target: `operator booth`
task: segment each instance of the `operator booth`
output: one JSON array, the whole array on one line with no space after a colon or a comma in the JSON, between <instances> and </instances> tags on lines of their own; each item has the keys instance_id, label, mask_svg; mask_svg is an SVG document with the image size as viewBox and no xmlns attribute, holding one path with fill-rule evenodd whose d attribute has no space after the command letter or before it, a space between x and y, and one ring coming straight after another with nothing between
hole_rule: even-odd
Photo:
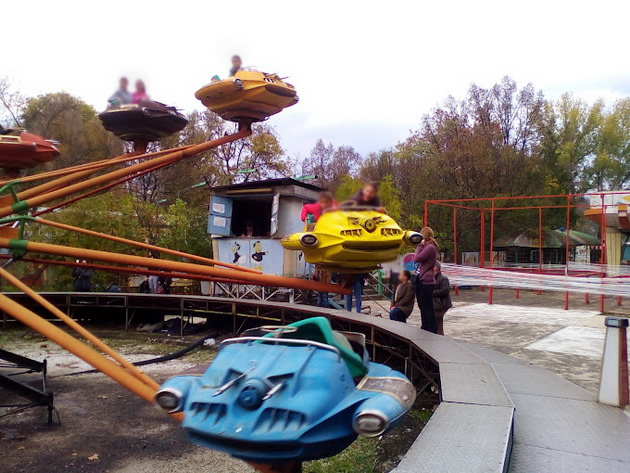
<instances>
[{"instance_id":1,"label":"operator booth","mask_svg":"<svg viewBox=\"0 0 630 473\"><path fill-rule=\"evenodd\" d=\"M316 201L323 188L290 178L283 178L243 183L213 188L210 201L208 231L213 241L214 258L220 261L262 271L266 274L304 277L311 273L311 267L305 262L303 253L286 250L279 244L282 237L304 230L304 223L299 219L303 205Z\"/></svg>"}]
</instances>

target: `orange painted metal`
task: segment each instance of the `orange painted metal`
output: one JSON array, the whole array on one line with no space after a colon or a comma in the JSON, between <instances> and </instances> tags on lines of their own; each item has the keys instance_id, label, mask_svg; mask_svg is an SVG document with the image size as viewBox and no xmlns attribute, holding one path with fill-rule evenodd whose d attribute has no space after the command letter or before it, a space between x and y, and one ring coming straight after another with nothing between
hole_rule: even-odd
<instances>
[{"instance_id":1,"label":"orange painted metal","mask_svg":"<svg viewBox=\"0 0 630 473\"><path fill-rule=\"evenodd\" d=\"M129 155L124 155L119 158L115 158L98 166L85 168L72 173L65 176L31 188L18 193L18 198L21 200L26 200L33 197L44 195L49 192L64 188L70 184L85 178L93 174L104 167L110 166L127 161L140 159L142 155L138 153L132 153ZM167 152L162 152L158 154L164 155Z\"/></svg>"},{"instance_id":2,"label":"orange painted metal","mask_svg":"<svg viewBox=\"0 0 630 473\"><path fill-rule=\"evenodd\" d=\"M170 249L110 235L93 231L40 218L36 218L35 222L54 227L101 238L149 250L157 251L175 256L181 257L198 262L220 266L236 270L258 274L262 274L261 272L253 269L240 267L229 263L225 263L220 261Z\"/></svg>"},{"instance_id":3,"label":"orange painted metal","mask_svg":"<svg viewBox=\"0 0 630 473\"><path fill-rule=\"evenodd\" d=\"M104 159L51 171L48 171L19 178L20 183L26 183L60 176L64 176L75 172L90 169L98 170L110 166L136 160L140 160L163 155L172 152L191 147L192 145L185 146L167 149L144 154L135 152L127 153L116 157ZM8 180L0 180L0 186L9 182Z\"/></svg>"},{"instance_id":4,"label":"orange painted metal","mask_svg":"<svg viewBox=\"0 0 630 473\"><path fill-rule=\"evenodd\" d=\"M93 344L99 349L119 363L124 368L134 376L148 386L156 390L159 388L159 384L152 379L103 342L97 337L89 331L69 317L56 307L40 295L3 268L0 268L0 276L4 277L8 282L25 293L45 308L84 338Z\"/></svg>"},{"instance_id":5,"label":"orange painted metal","mask_svg":"<svg viewBox=\"0 0 630 473\"><path fill-rule=\"evenodd\" d=\"M21 200L26 200L32 197L43 195L48 192L54 191L67 186L80 180L84 179L92 174L94 170L89 169L86 170L75 172L49 182L39 185L18 193L18 198ZM7 202L3 199L2 204L7 205Z\"/></svg>"},{"instance_id":6,"label":"orange painted metal","mask_svg":"<svg viewBox=\"0 0 630 473\"><path fill-rule=\"evenodd\" d=\"M91 365L146 401L153 403L156 389L149 386L135 377L126 370L103 356L90 347L16 302L0 293L0 306L2 310L12 317L30 327L39 333Z\"/></svg>"},{"instance_id":7,"label":"orange painted metal","mask_svg":"<svg viewBox=\"0 0 630 473\"><path fill-rule=\"evenodd\" d=\"M32 214L33 217L40 216L66 206L83 199L95 195L122 184L128 181L139 177L169 165L171 163L163 163L163 164L150 168L138 173L130 175L122 179L116 180L105 185L97 188L85 193L77 195L69 199L45 208Z\"/></svg>"},{"instance_id":8,"label":"orange painted metal","mask_svg":"<svg viewBox=\"0 0 630 473\"><path fill-rule=\"evenodd\" d=\"M0 132L0 168L8 170L13 174L18 174L12 171L30 168L54 160L60 153L52 141L47 140L40 136L25 131L21 131L18 135L5 135Z\"/></svg>"},{"instance_id":9,"label":"orange painted metal","mask_svg":"<svg viewBox=\"0 0 630 473\"><path fill-rule=\"evenodd\" d=\"M147 275L166 276L176 278L203 281L209 281L236 284L247 284L246 282L236 279L217 278L195 274L176 272L169 272L154 270L150 270L146 268L114 266L92 263L84 263L73 261L65 261L35 258L21 257L20 261L46 265L83 268L118 273L122 273L134 275ZM0 254L0 259L6 260L11 259L11 255L5 254Z\"/></svg>"},{"instance_id":10,"label":"orange painted metal","mask_svg":"<svg viewBox=\"0 0 630 473\"><path fill-rule=\"evenodd\" d=\"M183 272L221 278L243 280L245 283L277 287L284 287L342 294L348 294L350 290L339 285L328 284L315 281L289 277L250 273L235 270L195 264L122 254L65 246L34 242L25 242L26 251L90 260L103 261L118 264L141 266L149 268ZM12 242L16 241L5 238L0 238L0 247L7 248L13 248Z\"/></svg>"},{"instance_id":11,"label":"orange painted metal","mask_svg":"<svg viewBox=\"0 0 630 473\"><path fill-rule=\"evenodd\" d=\"M221 145L229 143L248 136L252 133L250 127L243 127L239 132L171 153L139 163L133 165L60 188L47 193L43 195L39 195L29 198L24 201L28 208L38 206L59 198L97 186L106 184L112 181L143 170L165 163L172 163ZM4 217L12 214L16 211L10 206L0 208L0 217ZM93 171L83 171L60 179L73 178L77 175L85 177ZM45 186L52 183L48 183L38 187Z\"/></svg>"}]
</instances>

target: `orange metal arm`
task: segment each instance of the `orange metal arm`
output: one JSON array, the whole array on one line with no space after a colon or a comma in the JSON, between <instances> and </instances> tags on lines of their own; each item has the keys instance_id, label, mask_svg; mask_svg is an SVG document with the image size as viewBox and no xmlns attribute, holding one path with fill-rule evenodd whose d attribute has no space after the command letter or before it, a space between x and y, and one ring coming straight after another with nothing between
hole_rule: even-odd
<instances>
[{"instance_id":1,"label":"orange metal arm","mask_svg":"<svg viewBox=\"0 0 630 473\"><path fill-rule=\"evenodd\" d=\"M239 132L171 153L121 169L73 184L20 202L18 207L23 210L44 204L51 201L73 193L82 191L95 186L101 185L137 172L165 163L172 163L207 150L248 136L252 133L250 128L244 126ZM13 205L0 208L0 217L4 217L17 212ZM90 173L93 171L84 171L65 177L70 178L77 174Z\"/></svg>"},{"instance_id":2,"label":"orange metal arm","mask_svg":"<svg viewBox=\"0 0 630 473\"><path fill-rule=\"evenodd\" d=\"M33 218L66 206L83 199L100 193L151 172L155 171L171 164L167 162L144 170L135 174L129 175L124 178L114 181L85 193L77 195L69 199L43 209L32 214Z\"/></svg>"},{"instance_id":3,"label":"orange metal arm","mask_svg":"<svg viewBox=\"0 0 630 473\"><path fill-rule=\"evenodd\" d=\"M195 274L176 272L168 272L135 267L112 266L92 263L84 263L72 261L49 260L45 259L22 257L20 261L34 263L44 265L85 268L108 272L121 273L136 275L147 275L166 276L174 278L193 280L218 282L236 284L248 284L236 278L230 279L212 277ZM11 255L5 254L0 254L0 259L12 259Z\"/></svg>"},{"instance_id":4,"label":"orange metal arm","mask_svg":"<svg viewBox=\"0 0 630 473\"><path fill-rule=\"evenodd\" d=\"M34 221L42 224L75 232L102 238L108 240L131 245L137 247L160 252L180 257L199 262L257 274L262 274L261 272L253 269L240 267L232 264L221 262L216 260L157 246L102 233L97 232L65 224L47 220L37 217Z\"/></svg>"},{"instance_id":5,"label":"orange metal arm","mask_svg":"<svg viewBox=\"0 0 630 473\"><path fill-rule=\"evenodd\" d=\"M0 306L4 312L23 323L91 365L140 397L153 404L156 390L133 376L127 371L106 358L87 345L81 342L59 328L4 295L0 293Z\"/></svg>"},{"instance_id":6,"label":"orange metal arm","mask_svg":"<svg viewBox=\"0 0 630 473\"><path fill-rule=\"evenodd\" d=\"M22 177L18 179L21 183L26 183L61 176L88 169L94 169L96 170L122 163L134 160L144 159L191 147L192 145L186 145L184 146L143 154L136 152L126 153L117 157L104 159L73 166L40 173ZM0 186L10 182L9 180L0 180Z\"/></svg>"},{"instance_id":7,"label":"orange metal arm","mask_svg":"<svg viewBox=\"0 0 630 473\"><path fill-rule=\"evenodd\" d=\"M150 258L65 246L0 238L0 247L14 249L24 249L31 252L42 253L121 264L139 266L170 271L177 271L203 275L217 278L236 279L249 283L261 285L293 288L343 294L349 293L350 289L335 285L297 278L250 273L196 264Z\"/></svg>"},{"instance_id":8,"label":"orange metal arm","mask_svg":"<svg viewBox=\"0 0 630 473\"><path fill-rule=\"evenodd\" d=\"M0 268L0 276L4 277L10 283L22 291L45 308L94 345L119 363L133 375L138 379L148 386L156 390L159 388L159 384L152 379L103 342L96 336L69 317L56 307L40 295L3 268Z\"/></svg>"}]
</instances>

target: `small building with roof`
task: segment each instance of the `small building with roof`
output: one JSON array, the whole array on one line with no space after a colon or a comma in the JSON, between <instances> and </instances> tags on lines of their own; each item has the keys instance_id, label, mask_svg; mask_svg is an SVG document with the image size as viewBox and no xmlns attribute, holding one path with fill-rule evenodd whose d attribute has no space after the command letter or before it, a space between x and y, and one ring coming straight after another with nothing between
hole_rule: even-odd
<instances>
[{"instance_id":1,"label":"small building with roof","mask_svg":"<svg viewBox=\"0 0 630 473\"><path fill-rule=\"evenodd\" d=\"M293 178L278 178L214 187L211 194L209 211L208 232L212 238L214 258L220 261L262 271L267 274L278 275L304 276L310 272L302 253L285 250L280 243L280 238L293 233L303 231L304 225L300 218L302 206L317 200L322 188Z\"/></svg>"},{"instance_id":2,"label":"small building with roof","mask_svg":"<svg viewBox=\"0 0 630 473\"><path fill-rule=\"evenodd\" d=\"M549 229L542 229L539 236L539 230L533 228L496 238L493 243L493 249L500 253L504 252L500 259L507 263L528 264L539 263L539 253L542 249L542 264L566 264L566 231ZM573 230L569 230L569 259L574 261L589 262L598 260L599 246L600 242L597 236ZM542 235L542 241L539 240Z\"/></svg>"}]
</instances>

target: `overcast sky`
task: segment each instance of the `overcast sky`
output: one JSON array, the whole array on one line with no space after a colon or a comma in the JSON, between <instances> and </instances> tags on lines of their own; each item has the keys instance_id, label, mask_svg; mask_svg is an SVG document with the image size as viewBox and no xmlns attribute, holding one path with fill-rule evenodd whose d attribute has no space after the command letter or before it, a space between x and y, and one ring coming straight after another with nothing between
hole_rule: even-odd
<instances>
[{"instance_id":1,"label":"overcast sky","mask_svg":"<svg viewBox=\"0 0 630 473\"><path fill-rule=\"evenodd\" d=\"M143 79L152 98L188 111L202 107L193 94L215 74L226 77L231 54L240 53L246 65L290 77L301 99L299 104L270 119L280 135L282 145L290 155L307 155L319 137L336 145L350 145L363 154L396 145L418 126L421 117L451 94L461 99L472 82L487 88L508 74L522 86L529 82L553 99L567 90L590 101L602 96L608 103L630 95L629 33L630 1L531 0L471 1L294 1L117 1L24 1L2 2L0 77L9 76L14 87L29 96L64 90L102 110L120 75Z\"/></svg>"}]
</instances>

